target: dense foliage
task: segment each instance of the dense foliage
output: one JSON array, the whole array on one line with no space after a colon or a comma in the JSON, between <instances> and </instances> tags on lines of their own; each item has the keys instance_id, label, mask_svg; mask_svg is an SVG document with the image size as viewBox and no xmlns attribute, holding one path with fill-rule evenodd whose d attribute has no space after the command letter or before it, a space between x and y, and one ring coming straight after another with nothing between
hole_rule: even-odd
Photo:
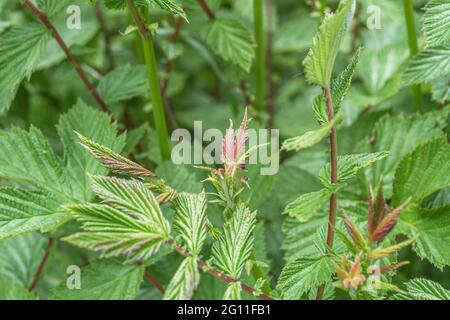
<instances>
[{"instance_id":1,"label":"dense foliage","mask_svg":"<svg viewBox=\"0 0 450 320\"><path fill-rule=\"evenodd\" d=\"M448 137L450 105L450 4L449 0L241 0L0 0L0 299L441 299L450 300L450 148ZM182 128L194 133L199 120L203 130L215 129L223 134L217 163L178 164L173 157L172 131ZM250 163L251 154L266 148L281 161L277 174L261 175L265 163ZM250 147L250 130L279 129L268 143ZM202 158L207 141L193 134L188 159Z\"/></svg>"}]
</instances>

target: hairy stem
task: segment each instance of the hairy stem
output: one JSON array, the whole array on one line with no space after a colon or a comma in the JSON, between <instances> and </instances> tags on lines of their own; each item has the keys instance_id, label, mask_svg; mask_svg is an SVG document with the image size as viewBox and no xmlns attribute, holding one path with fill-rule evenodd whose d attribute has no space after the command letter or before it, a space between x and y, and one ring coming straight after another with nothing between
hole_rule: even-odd
<instances>
[{"instance_id":1,"label":"hairy stem","mask_svg":"<svg viewBox=\"0 0 450 320\"><path fill-rule=\"evenodd\" d=\"M204 271L225 282L229 283L240 282L239 280L229 276L225 274L217 269L209 267L206 262L200 259L197 259L197 263L198 267ZM271 297L263 293L264 294L255 295L255 289L241 282L241 289L251 295L254 295L258 298L262 300L273 300ZM185 257L191 257L192 254L179 245L171 238L168 242L174 249L176 252Z\"/></svg>"},{"instance_id":2,"label":"hairy stem","mask_svg":"<svg viewBox=\"0 0 450 320\"><path fill-rule=\"evenodd\" d=\"M34 290L38 283L43 270L48 260L51 250L54 240L53 238L49 238L46 250L42 259L35 274L32 282L28 288L28 292L32 292Z\"/></svg>"},{"instance_id":3,"label":"hairy stem","mask_svg":"<svg viewBox=\"0 0 450 320\"><path fill-rule=\"evenodd\" d=\"M334 125L330 131L330 158L331 172L330 183L334 185L338 182L338 174L337 161L338 153L337 142L336 129ZM329 248L333 247L337 205L337 195L334 191L330 197L329 204L329 218L328 225L327 238L326 243ZM324 94L326 99L327 105L328 120L329 122L333 121L334 117L334 113L331 93L329 85L324 88ZM318 288L316 299L321 300L323 296L324 288L324 284Z\"/></svg>"},{"instance_id":4,"label":"hairy stem","mask_svg":"<svg viewBox=\"0 0 450 320\"><path fill-rule=\"evenodd\" d=\"M102 32L105 44L105 49L106 55L108 59L109 65L109 70L115 69L116 65L115 59L114 57L111 46L111 39L104 17L101 6L98 2L94 7L94 9L98 22L99 23L101 32Z\"/></svg>"},{"instance_id":5,"label":"hairy stem","mask_svg":"<svg viewBox=\"0 0 450 320\"><path fill-rule=\"evenodd\" d=\"M256 110L260 112L264 111L265 107L266 89L266 62L265 64L266 56L265 44L264 21L264 0L254 0L253 4L254 16L254 30L256 45L255 73L255 106Z\"/></svg>"},{"instance_id":6,"label":"hairy stem","mask_svg":"<svg viewBox=\"0 0 450 320\"><path fill-rule=\"evenodd\" d=\"M410 54L410 58L413 58L418 52L418 47L416 29L414 17L414 13L413 2L412 0L403 0L403 4L406 24L407 26L407 32L408 42ZM413 100L414 106L416 111L420 113L422 108L422 94L420 85L412 85Z\"/></svg>"},{"instance_id":7,"label":"hairy stem","mask_svg":"<svg viewBox=\"0 0 450 320\"><path fill-rule=\"evenodd\" d=\"M153 104L154 121L160 145L160 149L163 160L170 160L170 146L166 121L164 113L164 107L159 78L157 72L157 66L155 52L153 42L153 37L151 31L147 29L146 25L139 12L135 4L134 0L127 0L128 6L134 21L137 27L142 40L142 44L149 82L150 88L150 93Z\"/></svg>"},{"instance_id":8,"label":"hairy stem","mask_svg":"<svg viewBox=\"0 0 450 320\"><path fill-rule=\"evenodd\" d=\"M106 104L100 96L94 86L90 81L87 75L78 62L75 56L71 52L57 30L45 14L39 8L35 6L31 0L26 0L25 4L41 22L51 33L54 38L58 44L64 52L69 62L74 65L77 72L79 76L94 98L101 109L105 112L110 114L110 111Z\"/></svg>"},{"instance_id":9,"label":"hairy stem","mask_svg":"<svg viewBox=\"0 0 450 320\"><path fill-rule=\"evenodd\" d=\"M268 97L268 106L269 120L268 127L273 129L275 120L275 107L274 102L275 94L273 76L273 21L272 17L273 13L273 0L267 0L267 59L268 81L268 88L269 92Z\"/></svg>"},{"instance_id":10,"label":"hairy stem","mask_svg":"<svg viewBox=\"0 0 450 320\"><path fill-rule=\"evenodd\" d=\"M216 18L214 12L210 9L208 5L205 1L206 0L198 0L198 2L201 7L208 17L208 18L212 20Z\"/></svg>"}]
</instances>

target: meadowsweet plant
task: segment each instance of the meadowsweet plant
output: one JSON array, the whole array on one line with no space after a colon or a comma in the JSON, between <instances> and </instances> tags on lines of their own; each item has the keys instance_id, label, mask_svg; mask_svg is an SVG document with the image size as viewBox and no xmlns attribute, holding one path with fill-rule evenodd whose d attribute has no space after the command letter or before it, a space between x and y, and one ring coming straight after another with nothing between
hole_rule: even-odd
<instances>
[{"instance_id":1,"label":"meadowsweet plant","mask_svg":"<svg viewBox=\"0 0 450 320\"><path fill-rule=\"evenodd\" d=\"M390 0L281 1L265 0L16 0L0 2L0 300L52 299L115 300L159 299L170 300L295 300L350 299L449 300L450 232L450 149L448 137L450 57L450 6L447 0L394 1Z\"/></svg>"}]
</instances>

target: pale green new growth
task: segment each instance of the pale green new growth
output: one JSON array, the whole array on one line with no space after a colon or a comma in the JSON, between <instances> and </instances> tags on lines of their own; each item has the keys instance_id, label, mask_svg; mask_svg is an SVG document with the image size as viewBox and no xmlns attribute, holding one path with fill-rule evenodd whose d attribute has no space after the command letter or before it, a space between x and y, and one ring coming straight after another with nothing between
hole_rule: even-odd
<instances>
[{"instance_id":1,"label":"pale green new growth","mask_svg":"<svg viewBox=\"0 0 450 320\"><path fill-rule=\"evenodd\" d=\"M309 52L307 57L304 61L305 73L307 80L311 83L324 87L330 85L333 70L335 61L346 30L348 29L351 23L355 6L355 0L342 0L335 14L328 14L322 23L313 41L313 45Z\"/></svg>"},{"instance_id":2,"label":"pale green new growth","mask_svg":"<svg viewBox=\"0 0 450 320\"><path fill-rule=\"evenodd\" d=\"M422 279L414 279L407 282L406 285L407 292L394 295L392 298L394 300L450 300L450 291L446 289L439 284L435 282L426 279Z\"/></svg>"},{"instance_id":3,"label":"pale green new growth","mask_svg":"<svg viewBox=\"0 0 450 320\"><path fill-rule=\"evenodd\" d=\"M450 40L450 3L446 0L432 0L425 5L424 23L424 27L423 27L426 37L427 44L430 46L435 46L439 45L444 44Z\"/></svg>"},{"instance_id":4,"label":"pale green new growth","mask_svg":"<svg viewBox=\"0 0 450 320\"><path fill-rule=\"evenodd\" d=\"M166 291L164 295L164 299L169 300L188 300L192 298L194 291L197 287L200 281L200 273L197 266L197 262L195 257L186 257L183 261L176 272L168 286Z\"/></svg>"}]
</instances>

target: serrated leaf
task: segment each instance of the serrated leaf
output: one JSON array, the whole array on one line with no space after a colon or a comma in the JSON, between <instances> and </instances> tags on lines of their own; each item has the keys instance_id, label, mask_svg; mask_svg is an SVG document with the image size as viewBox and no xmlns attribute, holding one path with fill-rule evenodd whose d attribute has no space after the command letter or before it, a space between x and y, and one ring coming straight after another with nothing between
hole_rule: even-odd
<instances>
[{"instance_id":1,"label":"serrated leaf","mask_svg":"<svg viewBox=\"0 0 450 320\"><path fill-rule=\"evenodd\" d=\"M168 286L164 295L164 300L190 300L192 297L200 281L200 274L197 266L197 262L195 257L189 257L184 259Z\"/></svg>"},{"instance_id":2,"label":"serrated leaf","mask_svg":"<svg viewBox=\"0 0 450 320\"><path fill-rule=\"evenodd\" d=\"M284 299L299 299L311 289L319 286L329 280L334 272L334 269L329 257L323 256L307 256L297 260L289 262L284 268L280 276L277 287L282 293Z\"/></svg>"},{"instance_id":3,"label":"serrated leaf","mask_svg":"<svg viewBox=\"0 0 450 320\"><path fill-rule=\"evenodd\" d=\"M223 300L241 300L241 283L239 282L235 282L228 284L228 285L223 297Z\"/></svg>"},{"instance_id":4,"label":"serrated leaf","mask_svg":"<svg viewBox=\"0 0 450 320\"><path fill-rule=\"evenodd\" d=\"M67 170L64 171L68 181L65 183L70 185L75 198L82 202L92 199L92 193L89 180L87 174L98 175L107 173L107 170L93 157L82 148L77 135L81 134L95 142L97 144L117 152L121 151L125 143L126 134L119 135L117 122L112 122L111 117L105 113L91 107L79 100L76 105L65 114L61 116L57 127L58 133L64 145L64 159Z\"/></svg>"},{"instance_id":5,"label":"serrated leaf","mask_svg":"<svg viewBox=\"0 0 450 320\"><path fill-rule=\"evenodd\" d=\"M313 41L313 45L303 63L305 68L306 78L309 82L324 87L329 86L331 79L335 61L345 32L350 27L355 7L355 0L342 0L335 14L327 14L324 19Z\"/></svg>"},{"instance_id":6,"label":"serrated leaf","mask_svg":"<svg viewBox=\"0 0 450 320\"><path fill-rule=\"evenodd\" d=\"M442 45L440 46L427 48L414 57L410 63L403 76L403 81L405 85L408 85L424 83L429 83L441 77L448 75L450 72L450 45Z\"/></svg>"},{"instance_id":7,"label":"serrated leaf","mask_svg":"<svg viewBox=\"0 0 450 320\"><path fill-rule=\"evenodd\" d=\"M125 65L117 68L109 73L103 78L100 81L97 87L98 92L105 102L109 105L121 102L145 94L148 89L148 80L145 66L135 66Z\"/></svg>"},{"instance_id":8,"label":"serrated leaf","mask_svg":"<svg viewBox=\"0 0 450 320\"><path fill-rule=\"evenodd\" d=\"M419 279L414 279L407 282L406 285L407 292L394 295L391 299L396 300L450 300L450 291L441 286L439 283L425 279Z\"/></svg>"},{"instance_id":9,"label":"serrated leaf","mask_svg":"<svg viewBox=\"0 0 450 320\"><path fill-rule=\"evenodd\" d=\"M285 213L301 222L305 222L311 219L314 213L318 212L325 204L332 193L327 189L325 188L318 191L304 194L302 195L292 202L288 204L284 210L284 214Z\"/></svg>"},{"instance_id":10,"label":"serrated leaf","mask_svg":"<svg viewBox=\"0 0 450 320\"><path fill-rule=\"evenodd\" d=\"M250 212L250 210L243 205L239 205L233 213L230 221L226 222L224 228L223 232L218 240L213 244L212 251L213 262L222 271L235 278L239 278L246 262L249 258L251 254L253 246L253 231L255 227L256 219L256 212Z\"/></svg>"},{"instance_id":11,"label":"serrated leaf","mask_svg":"<svg viewBox=\"0 0 450 320\"><path fill-rule=\"evenodd\" d=\"M340 156L338 158L338 183L344 183L355 176L359 171L365 168L370 166L376 162L388 157L389 153L381 151L383 152L370 153L366 154L356 154ZM324 186L331 188L330 183L330 176L331 168L328 162L321 170L319 174L320 179Z\"/></svg>"},{"instance_id":12,"label":"serrated leaf","mask_svg":"<svg viewBox=\"0 0 450 320\"><path fill-rule=\"evenodd\" d=\"M398 206L411 196L413 202L419 202L427 196L438 190L446 187L450 185L450 152L450 147L445 137L440 137L418 147L401 161L396 170L393 185L393 205Z\"/></svg>"},{"instance_id":13,"label":"serrated leaf","mask_svg":"<svg viewBox=\"0 0 450 320\"><path fill-rule=\"evenodd\" d=\"M122 255L126 255L133 259L137 259L144 260L157 252L166 239L166 235L160 233L160 229L148 224L145 220L137 219L110 206L91 204L89 205L83 205L73 206L69 208L76 218L82 225L83 231L74 234L62 239L80 247L102 252L102 256L107 257Z\"/></svg>"},{"instance_id":14,"label":"serrated leaf","mask_svg":"<svg viewBox=\"0 0 450 320\"><path fill-rule=\"evenodd\" d=\"M426 41L429 46L436 46L441 44L445 44L450 38L450 3L446 0L432 0L425 5L424 23L423 27L426 37Z\"/></svg>"},{"instance_id":15,"label":"serrated leaf","mask_svg":"<svg viewBox=\"0 0 450 320\"><path fill-rule=\"evenodd\" d=\"M35 300L38 298L32 293L28 292L28 290L14 279L0 275L0 301L5 300L11 300L15 301L20 300Z\"/></svg>"},{"instance_id":16,"label":"serrated leaf","mask_svg":"<svg viewBox=\"0 0 450 320\"><path fill-rule=\"evenodd\" d=\"M68 6L73 3L73 0L37 0L37 4L41 11L42 11L49 17L50 17L56 14L64 9Z\"/></svg>"},{"instance_id":17,"label":"serrated leaf","mask_svg":"<svg viewBox=\"0 0 450 320\"><path fill-rule=\"evenodd\" d=\"M61 300L131 300L135 299L143 279L144 271L144 266L139 267L133 264L124 264L116 260L98 260L83 268L82 267L80 276L81 284L81 289L69 289L65 280L60 286L53 290L54 295L50 298Z\"/></svg>"},{"instance_id":18,"label":"serrated leaf","mask_svg":"<svg viewBox=\"0 0 450 320\"><path fill-rule=\"evenodd\" d=\"M21 26L14 27L9 31L0 36L0 114L5 113L9 108L15 96L20 84L24 78L29 78L41 59L46 50L50 35L39 23L28 23Z\"/></svg>"},{"instance_id":19,"label":"serrated leaf","mask_svg":"<svg viewBox=\"0 0 450 320\"><path fill-rule=\"evenodd\" d=\"M174 229L180 234L189 252L196 256L200 254L203 244L207 234L206 225L206 210L207 202L206 195L203 191L200 195L182 193L175 199L174 204L176 213L173 225Z\"/></svg>"},{"instance_id":20,"label":"serrated leaf","mask_svg":"<svg viewBox=\"0 0 450 320\"><path fill-rule=\"evenodd\" d=\"M412 237L419 236L412 246L420 257L429 260L432 264L441 269L445 266L450 265L450 251L448 245L450 238L450 210L449 206L436 209L425 209L413 204L400 217L400 227L402 231Z\"/></svg>"},{"instance_id":21,"label":"serrated leaf","mask_svg":"<svg viewBox=\"0 0 450 320\"><path fill-rule=\"evenodd\" d=\"M215 53L222 57L225 61L229 61L239 66L249 73L254 55L254 40L251 34L246 27L242 25L239 21L231 19L214 19L205 26L202 32L203 37L207 43Z\"/></svg>"},{"instance_id":22,"label":"serrated leaf","mask_svg":"<svg viewBox=\"0 0 450 320\"><path fill-rule=\"evenodd\" d=\"M59 208L62 200L54 197L49 194L35 192L27 190L8 188L0 188L0 239L5 239L32 231L49 232L70 219L70 214Z\"/></svg>"},{"instance_id":23,"label":"serrated leaf","mask_svg":"<svg viewBox=\"0 0 450 320\"><path fill-rule=\"evenodd\" d=\"M355 69L358 64L362 49L363 48L359 48L352 58L349 64L343 72L339 74L336 78L331 81L331 93L332 97L334 114L338 115L343 101L350 87ZM322 123L328 123L328 117L326 103L323 93L314 98L313 105L313 109L317 120Z\"/></svg>"},{"instance_id":24,"label":"serrated leaf","mask_svg":"<svg viewBox=\"0 0 450 320\"><path fill-rule=\"evenodd\" d=\"M176 14L180 15L184 20L188 22L186 14L182 7L181 7L173 0L133 0L138 7L146 7L150 6L154 7L158 7L163 10ZM127 0L104 0L106 6L110 9L122 9L126 8L127 4Z\"/></svg>"},{"instance_id":25,"label":"serrated leaf","mask_svg":"<svg viewBox=\"0 0 450 320\"><path fill-rule=\"evenodd\" d=\"M36 233L22 235L5 241L0 242L0 277L6 277L14 280L24 288L28 288L32 281L35 273L44 254L44 244L46 243L46 239L41 235Z\"/></svg>"}]
</instances>

